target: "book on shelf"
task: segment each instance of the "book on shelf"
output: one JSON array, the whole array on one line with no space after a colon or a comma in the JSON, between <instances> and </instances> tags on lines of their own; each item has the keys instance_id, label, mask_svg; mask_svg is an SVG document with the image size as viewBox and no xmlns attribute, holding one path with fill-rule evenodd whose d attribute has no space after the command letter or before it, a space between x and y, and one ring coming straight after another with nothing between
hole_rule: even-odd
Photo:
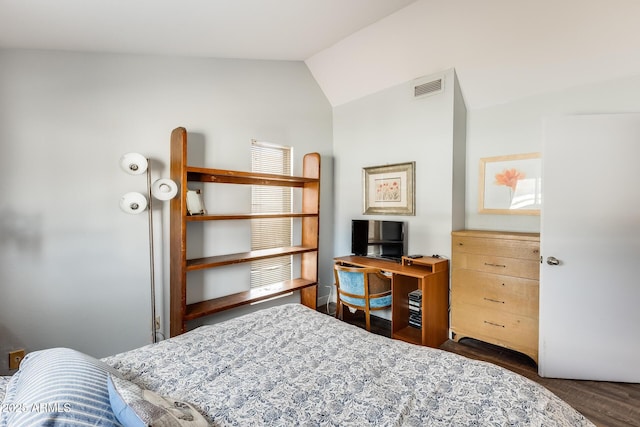
<instances>
[{"instance_id":1,"label":"book on shelf","mask_svg":"<svg viewBox=\"0 0 640 427\"><path fill-rule=\"evenodd\" d=\"M409 316L409 321L408 319L409 326L419 329L421 329L422 323L422 291L418 289L413 291L408 294Z\"/></svg>"},{"instance_id":2,"label":"book on shelf","mask_svg":"<svg viewBox=\"0 0 640 427\"><path fill-rule=\"evenodd\" d=\"M422 318L420 315L412 314L409 317L409 325L413 327L421 329Z\"/></svg>"},{"instance_id":3,"label":"book on shelf","mask_svg":"<svg viewBox=\"0 0 640 427\"><path fill-rule=\"evenodd\" d=\"M413 291L408 294L409 300L417 301L421 301L422 299L422 291L418 289Z\"/></svg>"}]
</instances>

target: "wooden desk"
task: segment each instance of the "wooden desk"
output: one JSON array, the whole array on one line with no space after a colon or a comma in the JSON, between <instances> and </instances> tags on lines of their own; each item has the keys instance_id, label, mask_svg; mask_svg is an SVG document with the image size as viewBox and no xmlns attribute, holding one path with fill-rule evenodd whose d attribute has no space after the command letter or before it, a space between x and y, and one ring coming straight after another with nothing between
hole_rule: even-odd
<instances>
[{"instance_id":1,"label":"wooden desk","mask_svg":"<svg viewBox=\"0 0 640 427\"><path fill-rule=\"evenodd\" d=\"M447 259L426 257L415 259L403 258L401 264L386 260L359 256L346 256L333 259L337 264L378 268L392 275L392 337L411 343L437 348L448 339L449 323L449 264ZM422 289L422 329L409 326L409 311L408 294L417 289Z\"/></svg>"}]
</instances>

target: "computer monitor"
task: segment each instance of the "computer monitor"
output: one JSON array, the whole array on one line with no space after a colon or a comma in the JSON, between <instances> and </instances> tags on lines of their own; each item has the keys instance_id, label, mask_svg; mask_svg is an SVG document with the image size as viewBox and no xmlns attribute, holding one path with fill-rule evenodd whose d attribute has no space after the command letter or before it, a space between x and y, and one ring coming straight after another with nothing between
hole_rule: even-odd
<instances>
[{"instance_id":1,"label":"computer monitor","mask_svg":"<svg viewBox=\"0 0 640 427\"><path fill-rule=\"evenodd\" d=\"M370 220L352 220L352 245L351 250L354 255L377 257L385 258L400 261L402 256L406 254L407 246L406 223L402 221Z\"/></svg>"}]
</instances>

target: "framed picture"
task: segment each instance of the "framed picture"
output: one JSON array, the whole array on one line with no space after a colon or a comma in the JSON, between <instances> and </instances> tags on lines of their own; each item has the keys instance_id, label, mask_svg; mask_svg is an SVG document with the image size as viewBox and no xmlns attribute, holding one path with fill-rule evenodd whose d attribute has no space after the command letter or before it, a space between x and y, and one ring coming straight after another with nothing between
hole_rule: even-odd
<instances>
[{"instance_id":1,"label":"framed picture","mask_svg":"<svg viewBox=\"0 0 640 427\"><path fill-rule=\"evenodd\" d=\"M188 190L186 197L187 209L188 215L206 215L206 211L203 200L202 195L199 189L197 190Z\"/></svg>"},{"instance_id":2,"label":"framed picture","mask_svg":"<svg viewBox=\"0 0 640 427\"><path fill-rule=\"evenodd\" d=\"M363 168L363 214L411 215L415 215L415 162L396 164Z\"/></svg>"},{"instance_id":3,"label":"framed picture","mask_svg":"<svg viewBox=\"0 0 640 427\"><path fill-rule=\"evenodd\" d=\"M480 159L479 184L479 213L530 215L540 215L540 211L542 199L541 158L540 153L511 155L485 158Z\"/></svg>"}]
</instances>

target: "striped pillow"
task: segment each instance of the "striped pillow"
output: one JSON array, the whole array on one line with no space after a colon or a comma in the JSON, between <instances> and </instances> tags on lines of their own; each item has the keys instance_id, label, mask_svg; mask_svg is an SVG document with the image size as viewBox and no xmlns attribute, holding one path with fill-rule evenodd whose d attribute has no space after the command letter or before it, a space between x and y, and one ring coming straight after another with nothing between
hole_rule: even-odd
<instances>
[{"instance_id":1,"label":"striped pillow","mask_svg":"<svg viewBox=\"0 0 640 427\"><path fill-rule=\"evenodd\" d=\"M116 370L95 358L67 348L55 348L30 353L24 358L17 373L13 375L7 387L3 410L0 414L0 426L10 426L15 427L32 426L121 426L111 409L107 384L108 374L119 376Z\"/></svg>"}]
</instances>

